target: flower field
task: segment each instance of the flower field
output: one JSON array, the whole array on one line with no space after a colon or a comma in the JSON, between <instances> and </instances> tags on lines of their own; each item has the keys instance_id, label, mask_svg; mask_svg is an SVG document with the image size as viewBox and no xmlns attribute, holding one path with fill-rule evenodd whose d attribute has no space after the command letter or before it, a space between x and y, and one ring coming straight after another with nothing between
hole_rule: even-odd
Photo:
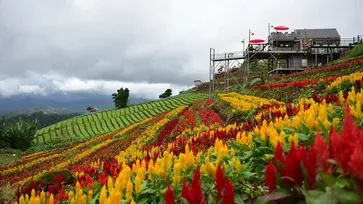
<instances>
[{"instance_id":1,"label":"flower field","mask_svg":"<svg viewBox=\"0 0 363 204\"><path fill-rule=\"evenodd\" d=\"M300 97L293 103L285 103L281 101L233 92L222 92L207 100L205 95L192 95L178 100L183 102L169 109L160 105L164 111L156 111L144 104L128 109L109 117L117 121L125 115L129 118L132 109L133 116L139 119L122 126L114 126L101 134L89 135L82 140L64 148L23 155L23 161L0 167L0 186L11 186L14 191L9 203L165 203L254 203L258 202L295 203L359 203L363 201L363 122L362 105L363 101L362 72L356 72L345 76L336 77L332 76L302 81L283 81L252 88L272 89L276 87L295 86L303 88L309 85L320 82L326 84L326 89L314 92L311 97ZM241 123L226 124L225 118L216 107L216 103L224 104L224 110L234 117L243 119ZM98 125L91 123L85 129L88 133ZM95 116L87 115L81 121L87 120ZM139 107L145 107L147 114Z\"/></svg>"},{"instance_id":2,"label":"flower field","mask_svg":"<svg viewBox=\"0 0 363 204\"><path fill-rule=\"evenodd\" d=\"M97 135L100 135L112 132L148 118L156 116L162 113L173 109L183 105L187 105L206 98L208 96L204 94L196 94L182 97L176 97L165 100L156 101L148 103L131 106L126 108L106 111L86 115L72 118L72 119L62 121L58 123L39 130L36 135L35 142L41 144L46 143L50 143L64 139L69 139L80 140L90 138Z\"/></svg>"}]
</instances>

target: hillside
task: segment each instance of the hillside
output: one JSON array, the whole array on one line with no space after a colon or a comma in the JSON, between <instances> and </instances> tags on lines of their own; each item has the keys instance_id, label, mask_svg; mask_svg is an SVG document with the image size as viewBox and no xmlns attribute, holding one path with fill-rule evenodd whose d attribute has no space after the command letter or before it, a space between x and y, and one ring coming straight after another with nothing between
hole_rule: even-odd
<instances>
[{"instance_id":1,"label":"hillside","mask_svg":"<svg viewBox=\"0 0 363 204\"><path fill-rule=\"evenodd\" d=\"M28 115L28 116L34 113L38 113L41 112L45 114L45 115L50 114L64 115L69 114L76 113L66 108L48 107L33 107L31 108L26 108L8 112L3 116L8 117L12 117L20 115Z\"/></svg>"},{"instance_id":2,"label":"hillside","mask_svg":"<svg viewBox=\"0 0 363 204\"><path fill-rule=\"evenodd\" d=\"M168 99L139 104L123 109L105 111L72 118L37 131L34 148L22 156L22 160L0 168L0 192L14 192L2 197L4 202L8 199L21 201L35 199L51 201L91 203L97 200L101 203L172 203L183 201L191 203L263 203L269 201L275 201L281 203L328 203L359 203L363 201L362 193L363 169L361 168L363 149L363 115L362 111L363 95L363 57L356 57L325 66L290 75L269 78L262 84L258 84L242 89L235 87L229 92L221 91L211 97L201 93L191 93ZM38 196L35 192L45 191Z\"/></svg>"}]
</instances>

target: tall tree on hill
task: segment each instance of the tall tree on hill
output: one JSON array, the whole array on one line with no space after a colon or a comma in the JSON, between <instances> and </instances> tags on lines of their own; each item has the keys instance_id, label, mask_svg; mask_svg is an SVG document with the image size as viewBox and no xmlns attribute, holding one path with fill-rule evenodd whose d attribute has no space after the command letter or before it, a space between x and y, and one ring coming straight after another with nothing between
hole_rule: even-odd
<instances>
[{"instance_id":1,"label":"tall tree on hill","mask_svg":"<svg viewBox=\"0 0 363 204\"><path fill-rule=\"evenodd\" d=\"M171 96L172 94L172 90L171 89L167 89L163 94L159 95L160 100L162 98L167 98Z\"/></svg>"},{"instance_id":2,"label":"tall tree on hill","mask_svg":"<svg viewBox=\"0 0 363 204\"><path fill-rule=\"evenodd\" d=\"M127 107L128 97L129 99L129 94L130 92L128 88L121 88L117 90L117 93L113 93L112 95L113 101L115 105L116 108L122 108Z\"/></svg>"}]
</instances>

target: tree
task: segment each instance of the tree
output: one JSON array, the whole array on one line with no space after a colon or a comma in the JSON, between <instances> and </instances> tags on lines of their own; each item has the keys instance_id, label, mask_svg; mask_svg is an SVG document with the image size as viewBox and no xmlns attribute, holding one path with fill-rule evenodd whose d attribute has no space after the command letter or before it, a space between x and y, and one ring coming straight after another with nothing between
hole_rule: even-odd
<instances>
[{"instance_id":1,"label":"tree","mask_svg":"<svg viewBox=\"0 0 363 204\"><path fill-rule=\"evenodd\" d=\"M172 90L171 89L167 89L163 94L159 95L160 100L162 98L167 98L171 96L172 94Z\"/></svg>"},{"instance_id":2,"label":"tree","mask_svg":"<svg viewBox=\"0 0 363 204\"><path fill-rule=\"evenodd\" d=\"M85 109L89 112L91 112L93 109L93 107L89 106Z\"/></svg>"},{"instance_id":3,"label":"tree","mask_svg":"<svg viewBox=\"0 0 363 204\"><path fill-rule=\"evenodd\" d=\"M121 88L117 90L117 93L113 93L112 95L113 101L115 105L116 108L122 108L127 107L127 105L129 94L130 92L128 88Z\"/></svg>"}]
</instances>

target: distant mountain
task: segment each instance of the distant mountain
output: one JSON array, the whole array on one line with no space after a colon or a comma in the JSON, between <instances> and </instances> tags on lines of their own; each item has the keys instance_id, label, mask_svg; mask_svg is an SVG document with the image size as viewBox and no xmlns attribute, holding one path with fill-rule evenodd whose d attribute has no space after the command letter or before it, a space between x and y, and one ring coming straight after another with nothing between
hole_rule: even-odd
<instances>
[{"instance_id":1,"label":"distant mountain","mask_svg":"<svg viewBox=\"0 0 363 204\"><path fill-rule=\"evenodd\" d=\"M40 110L45 113L48 112L60 113L79 112L86 112L86 108L89 106L95 107L101 110L113 108L114 106L111 95L107 95L96 93L82 93L84 92L76 93L75 92L69 93L53 93L45 96L41 95L31 95L33 94L18 95L7 97L0 97L0 114L30 114L34 112L38 112ZM140 98L130 95L129 100L130 104L142 103L148 101L148 99Z\"/></svg>"},{"instance_id":2,"label":"distant mountain","mask_svg":"<svg viewBox=\"0 0 363 204\"><path fill-rule=\"evenodd\" d=\"M66 108L58 107L27 107L29 108L24 108L15 110L8 112L6 112L6 117L11 117L19 115L25 115L29 116L33 114L34 113L41 112L46 115L53 115L51 114L62 115L73 114L77 112L70 110ZM81 114L80 112L79 114Z\"/></svg>"}]
</instances>

